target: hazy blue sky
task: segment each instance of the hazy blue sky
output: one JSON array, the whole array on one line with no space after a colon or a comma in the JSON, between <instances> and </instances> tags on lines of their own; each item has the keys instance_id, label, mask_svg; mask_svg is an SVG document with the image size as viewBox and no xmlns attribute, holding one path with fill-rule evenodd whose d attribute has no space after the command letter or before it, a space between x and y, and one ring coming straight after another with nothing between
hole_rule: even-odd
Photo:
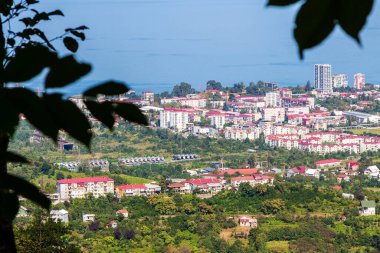
<instances>
[{"instance_id":1,"label":"hazy blue sky","mask_svg":"<svg viewBox=\"0 0 380 253\"><path fill-rule=\"evenodd\" d=\"M207 80L214 79L226 84L242 81L246 82L261 80L278 82L282 85L304 84L308 80L313 80L313 63L332 63L334 73L347 73L352 81L354 72L366 73L368 82L380 83L380 65L378 61L380 54L380 10L377 4L362 35L364 49L361 49L339 29L321 46L311 51L306 51L306 58L302 63L298 58L296 46L292 37L293 20L298 6L290 8L265 8L266 0L48 0L41 0L43 9L61 8L66 14L65 18L56 18L54 27L50 21L47 27L51 35L56 34L65 27L84 24L92 28L87 32L88 40L82 44L78 55L80 59L92 62L94 71L80 83L84 85L90 82L112 78L135 84L151 84L173 84L185 81L201 88Z\"/></svg>"}]
</instances>

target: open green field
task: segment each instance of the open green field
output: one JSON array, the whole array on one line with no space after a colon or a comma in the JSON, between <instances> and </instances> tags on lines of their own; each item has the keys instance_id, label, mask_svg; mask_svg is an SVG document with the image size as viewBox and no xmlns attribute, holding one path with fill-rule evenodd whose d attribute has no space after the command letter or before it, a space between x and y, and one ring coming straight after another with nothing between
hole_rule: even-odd
<instances>
[{"instance_id":1,"label":"open green field","mask_svg":"<svg viewBox=\"0 0 380 253\"><path fill-rule=\"evenodd\" d=\"M380 128L363 128L359 129L350 129L349 131L353 133L354 134L361 135L367 133L376 134L380 135Z\"/></svg>"},{"instance_id":2,"label":"open green field","mask_svg":"<svg viewBox=\"0 0 380 253\"><path fill-rule=\"evenodd\" d=\"M266 248L271 252L290 252L289 249L289 242L287 241L270 241L266 243Z\"/></svg>"}]
</instances>

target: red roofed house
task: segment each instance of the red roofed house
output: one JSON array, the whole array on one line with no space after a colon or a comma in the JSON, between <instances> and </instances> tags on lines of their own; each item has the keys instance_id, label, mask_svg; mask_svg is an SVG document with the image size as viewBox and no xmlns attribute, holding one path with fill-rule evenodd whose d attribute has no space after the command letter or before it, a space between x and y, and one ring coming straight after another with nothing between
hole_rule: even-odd
<instances>
[{"instance_id":1,"label":"red roofed house","mask_svg":"<svg viewBox=\"0 0 380 253\"><path fill-rule=\"evenodd\" d=\"M246 176L252 175L258 172L258 169L256 168L250 168L248 169L233 169L219 170L217 171L218 175L223 176L226 174L230 176L237 174L243 175Z\"/></svg>"},{"instance_id":2,"label":"red roofed house","mask_svg":"<svg viewBox=\"0 0 380 253\"><path fill-rule=\"evenodd\" d=\"M60 201L68 200L71 198L84 198L90 193L92 193L94 197L104 196L109 193L114 193L114 182L112 178L106 177L90 177L86 178L81 178L69 179L57 180L57 193L59 197Z\"/></svg>"},{"instance_id":3,"label":"red roofed house","mask_svg":"<svg viewBox=\"0 0 380 253\"><path fill-rule=\"evenodd\" d=\"M319 169L325 169L335 167L337 167L341 165L341 161L337 159L330 159L326 160L322 160L315 162L314 163L316 168Z\"/></svg>"},{"instance_id":4,"label":"red roofed house","mask_svg":"<svg viewBox=\"0 0 380 253\"><path fill-rule=\"evenodd\" d=\"M190 184L188 183L172 183L174 184L169 184L168 187L171 190L175 192L183 194L190 193L192 192L192 188Z\"/></svg>"},{"instance_id":5,"label":"red roofed house","mask_svg":"<svg viewBox=\"0 0 380 253\"><path fill-rule=\"evenodd\" d=\"M350 181L350 177L348 175L344 174L339 174L338 173L337 178L338 183L341 183L343 181L349 182Z\"/></svg>"},{"instance_id":6,"label":"red roofed house","mask_svg":"<svg viewBox=\"0 0 380 253\"><path fill-rule=\"evenodd\" d=\"M257 219L255 217L247 216L240 216L238 222L240 226L243 226L248 227L257 228Z\"/></svg>"},{"instance_id":7,"label":"red roofed house","mask_svg":"<svg viewBox=\"0 0 380 253\"><path fill-rule=\"evenodd\" d=\"M116 194L119 198L125 196L148 196L154 194L160 193L162 188L158 185L150 184L128 184L130 185L125 185L117 186L115 190Z\"/></svg>"},{"instance_id":8,"label":"red roofed house","mask_svg":"<svg viewBox=\"0 0 380 253\"><path fill-rule=\"evenodd\" d=\"M254 174L251 176L247 176L235 177L231 179L231 183L233 187L238 188L241 183L248 183L252 186L254 186L257 184L273 184L274 178L273 176L269 176L260 174Z\"/></svg>"},{"instance_id":9,"label":"red roofed house","mask_svg":"<svg viewBox=\"0 0 380 253\"><path fill-rule=\"evenodd\" d=\"M350 161L346 162L347 169L350 170L357 171L359 168L359 162L355 161Z\"/></svg>"},{"instance_id":10,"label":"red roofed house","mask_svg":"<svg viewBox=\"0 0 380 253\"><path fill-rule=\"evenodd\" d=\"M122 214L120 215L122 215L126 218L128 218L129 213L128 212L126 209L120 209L122 210L118 210L116 213L116 215Z\"/></svg>"},{"instance_id":11,"label":"red roofed house","mask_svg":"<svg viewBox=\"0 0 380 253\"><path fill-rule=\"evenodd\" d=\"M219 192L223 187L223 186L220 179L215 179L209 178L211 179L200 178L202 179L192 179L184 181L186 183L190 184L191 186L192 191L195 191L193 190L197 189L203 192Z\"/></svg>"}]
</instances>

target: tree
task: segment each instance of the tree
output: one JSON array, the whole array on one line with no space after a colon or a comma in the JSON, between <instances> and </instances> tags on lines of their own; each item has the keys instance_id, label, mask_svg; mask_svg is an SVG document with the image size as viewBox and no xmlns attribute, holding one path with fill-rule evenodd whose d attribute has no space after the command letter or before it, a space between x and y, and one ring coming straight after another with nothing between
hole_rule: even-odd
<instances>
[{"instance_id":1,"label":"tree","mask_svg":"<svg viewBox=\"0 0 380 253\"><path fill-rule=\"evenodd\" d=\"M270 199L272 200L267 200L263 201L262 206L262 211L266 214L275 214L284 209L285 207L285 202L281 199Z\"/></svg>"},{"instance_id":2,"label":"tree","mask_svg":"<svg viewBox=\"0 0 380 253\"><path fill-rule=\"evenodd\" d=\"M307 81L305 88L305 92L306 91L308 92L312 90L311 84L310 81Z\"/></svg>"},{"instance_id":3,"label":"tree","mask_svg":"<svg viewBox=\"0 0 380 253\"><path fill-rule=\"evenodd\" d=\"M192 94L196 92L195 89L192 88L190 84L183 82L182 81L179 85L175 85L172 91L172 96L183 97L184 97L189 94Z\"/></svg>"},{"instance_id":4,"label":"tree","mask_svg":"<svg viewBox=\"0 0 380 253\"><path fill-rule=\"evenodd\" d=\"M221 83L214 80L211 80L207 82L207 86L206 89L209 90L222 90L223 88L222 84Z\"/></svg>"},{"instance_id":5,"label":"tree","mask_svg":"<svg viewBox=\"0 0 380 253\"><path fill-rule=\"evenodd\" d=\"M57 142L59 131L63 130L71 137L89 147L93 136L90 123L84 113L71 101L63 97L63 93L49 92L55 88L62 88L80 79L91 71L91 65L86 63L78 62L73 54L63 55L57 53L53 43L60 40L71 53L77 52L79 46L78 39L85 40L85 34L86 26L79 26L75 28L68 28L58 37L51 39L37 26L41 23L51 20L54 16L63 16L62 11L56 10L49 12L40 12L33 6L39 2L35 0L16 1L6 0L0 2L0 115L2 119L0 126L0 235L0 252L16 252L12 223L18 211L19 206L18 195L22 195L46 209L50 208L50 200L33 185L25 180L7 173L7 162L28 163L27 159L15 153L8 151L9 142L19 123L21 114L39 131L53 140ZM108 81L97 85L85 91L83 95L86 106L92 115L112 130L115 122L114 114L116 114L129 121L141 124L147 124L147 121L136 105L115 102L111 100L101 103L97 99L98 95L112 96L123 94L129 91L128 87L122 83L114 81ZM41 96L36 95L31 89L17 87L11 89L8 84L28 81L40 74L43 70L47 70L44 82L44 88L47 92ZM24 26L20 31L13 30L12 24L14 20L19 18L21 13L23 18L19 20Z\"/></svg>"}]
</instances>

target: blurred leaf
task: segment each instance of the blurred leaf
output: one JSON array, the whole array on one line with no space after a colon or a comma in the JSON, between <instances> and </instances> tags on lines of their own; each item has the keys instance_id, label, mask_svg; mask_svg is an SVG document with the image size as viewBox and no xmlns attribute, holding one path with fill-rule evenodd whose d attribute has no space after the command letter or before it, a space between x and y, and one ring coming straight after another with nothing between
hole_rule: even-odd
<instances>
[{"instance_id":1,"label":"blurred leaf","mask_svg":"<svg viewBox=\"0 0 380 253\"><path fill-rule=\"evenodd\" d=\"M26 198L34 202L42 207L49 210L51 202L50 201L36 186L25 180L16 176L8 174L5 174L0 177L0 189L9 189L14 191L17 195L21 195Z\"/></svg>"},{"instance_id":2,"label":"blurred leaf","mask_svg":"<svg viewBox=\"0 0 380 253\"><path fill-rule=\"evenodd\" d=\"M148 122L146 118L142 113L137 106L129 103L116 103L115 106L115 112L123 118L128 121L136 123L143 125L148 125Z\"/></svg>"},{"instance_id":3,"label":"blurred leaf","mask_svg":"<svg viewBox=\"0 0 380 253\"><path fill-rule=\"evenodd\" d=\"M12 192L7 191L3 191L2 195L0 198L0 215L4 220L11 221L15 218L18 212L19 208L19 202L17 194ZM4 189L3 186L0 180L0 190Z\"/></svg>"},{"instance_id":4,"label":"blurred leaf","mask_svg":"<svg viewBox=\"0 0 380 253\"><path fill-rule=\"evenodd\" d=\"M79 32L75 30L73 30L69 31L75 36L79 38L83 41L84 41L86 37L84 33L83 32Z\"/></svg>"},{"instance_id":5,"label":"blurred leaf","mask_svg":"<svg viewBox=\"0 0 380 253\"><path fill-rule=\"evenodd\" d=\"M66 48L72 52L77 52L79 46L78 42L73 38L68 36L63 39L63 42Z\"/></svg>"},{"instance_id":6,"label":"blurred leaf","mask_svg":"<svg viewBox=\"0 0 380 253\"><path fill-rule=\"evenodd\" d=\"M44 68L49 66L57 59L57 55L46 47L39 44L31 46L30 45L25 48L20 49L16 50L16 54L5 67L3 78L2 78L4 82L23 82L31 79L40 73Z\"/></svg>"},{"instance_id":7,"label":"blurred leaf","mask_svg":"<svg viewBox=\"0 0 380 253\"><path fill-rule=\"evenodd\" d=\"M343 30L360 44L361 44L359 36L359 33L362 29L366 22L367 17L370 13L372 9L374 1L372 0L346 0L340 1L339 12L338 17L339 23Z\"/></svg>"},{"instance_id":8,"label":"blurred leaf","mask_svg":"<svg viewBox=\"0 0 380 253\"><path fill-rule=\"evenodd\" d=\"M53 50L55 50L54 46L53 46L42 31L36 28L34 28L35 34L41 38L48 46L50 48Z\"/></svg>"},{"instance_id":9,"label":"blurred leaf","mask_svg":"<svg viewBox=\"0 0 380 253\"><path fill-rule=\"evenodd\" d=\"M55 141L57 140L58 133L59 129L54 123L51 117L49 117L48 112L41 98L38 97L35 93L30 90L23 88L13 88L8 90L8 96L13 103L13 107L17 109L19 113L22 113L28 120L28 121L40 131Z\"/></svg>"},{"instance_id":10,"label":"blurred leaf","mask_svg":"<svg viewBox=\"0 0 380 253\"><path fill-rule=\"evenodd\" d=\"M89 147L92 136L91 127L86 117L74 103L70 101L62 99L62 94L45 94L43 98L45 104L48 109L51 116L54 120L55 123L59 128L64 130L72 137Z\"/></svg>"},{"instance_id":11,"label":"blurred leaf","mask_svg":"<svg viewBox=\"0 0 380 253\"><path fill-rule=\"evenodd\" d=\"M88 30L89 28L87 26L84 25L74 28L74 30Z\"/></svg>"},{"instance_id":12,"label":"blurred leaf","mask_svg":"<svg viewBox=\"0 0 380 253\"><path fill-rule=\"evenodd\" d=\"M17 163L29 163L29 161L24 157L12 152L8 151L7 151L5 155L5 157L4 162Z\"/></svg>"},{"instance_id":13,"label":"blurred leaf","mask_svg":"<svg viewBox=\"0 0 380 253\"><path fill-rule=\"evenodd\" d=\"M29 5L35 4L40 2L37 0L26 0L26 3Z\"/></svg>"},{"instance_id":14,"label":"blurred leaf","mask_svg":"<svg viewBox=\"0 0 380 253\"><path fill-rule=\"evenodd\" d=\"M12 38L8 38L7 40L7 44L12 47L15 45L15 40Z\"/></svg>"},{"instance_id":15,"label":"blurred leaf","mask_svg":"<svg viewBox=\"0 0 380 253\"><path fill-rule=\"evenodd\" d=\"M107 102L99 103L92 101L85 101L86 106L87 108L91 113L91 114L105 125L111 130L112 130L115 122L115 119L113 113L113 108L112 104Z\"/></svg>"},{"instance_id":16,"label":"blurred leaf","mask_svg":"<svg viewBox=\"0 0 380 253\"><path fill-rule=\"evenodd\" d=\"M128 92L129 88L124 84L120 82L110 81L103 83L89 89L82 94L86 97L97 97L98 95L102 95L111 96L123 94Z\"/></svg>"},{"instance_id":17,"label":"blurred leaf","mask_svg":"<svg viewBox=\"0 0 380 253\"><path fill-rule=\"evenodd\" d=\"M91 71L91 65L83 63L78 63L72 55L60 59L51 67L49 72L46 77L45 82L45 88L58 88L63 87L71 83L76 81Z\"/></svg>"},{"instance_id":18,"label":"blurred leaf","mask_svg":"<svg viewBox=\"0 0 380 253\"><path fill-rule=\"evenodd\" d=\"M267 5L270 6L285 6L293 4L300 1L301 0L268 0L268 1Z\"/></svg>"},{"instance_id":19,"label":"blurred leaf","mask_svg":"<svg viewBox=\"0 0 380 253\"><path fill-rule=\"evenodd\" d=\"M0 118L4 119L0 121L0 132L4 132L9 134L11 137L15 131L19 121L19 115L15 109L13 104L12 103L9 99L6 93L6 89L0 89Z\"/></svg>"},{"instance_id":20,"label":"blurred leaf","mask_svg":"<svg viewBox=\"0 0 380 253\"><path fill-rule=\"evenodd\" d=\"M50 16L55 15L64 16L63 12L60 10L54 10L56 11L49 12L48 15Z\"/></svg>"},{"instance_id":21,"label":"blurred leaf","mask_svg":"<svg viewBox=\"0 0 380 253\"><path fill-rule=\"evenodd\" d=\"M10 12L11 8L13 4L13 0L1 0L0 3L0 13L4 15L4 16L8 16Z\"/></svg>"},{"instance_id":22,"label":"blurred leaf","mask_svg":"<svg viewBox=\"0 0 380 253\"><path fill-rule=\"evenodd\" d=\"M336 15L338 6L337 5L337 1L327 0L307 0L302 6L296 17L296 26L294 30L294 36L297 42L299 49L300 58L303 59L303 53L304 49L311 48L321 43L331 33L335 26Z\"/></svg>"}]
</instances>

